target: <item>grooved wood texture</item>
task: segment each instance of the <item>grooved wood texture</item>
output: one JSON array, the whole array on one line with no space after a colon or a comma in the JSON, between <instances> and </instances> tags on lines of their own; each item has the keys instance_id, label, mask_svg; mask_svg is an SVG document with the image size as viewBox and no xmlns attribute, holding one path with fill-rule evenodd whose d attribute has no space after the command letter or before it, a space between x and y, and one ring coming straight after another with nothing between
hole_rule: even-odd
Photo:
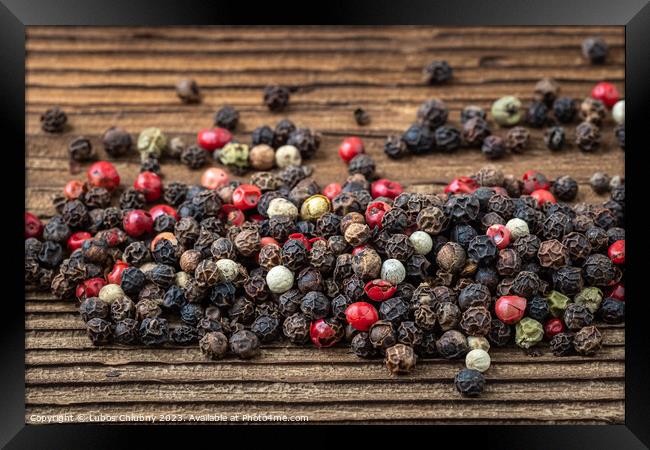
<instances>
[{"instance_id":1,"label":"grooved wood texture","mask_svg":"<svg viewBox=\"0 0 650 450\"><path fill-rule=\"evenodd\" d=\"M450 108L450 122L458 126L460 109L471 103L488 108L494 99L510 93L530 102L534 83L544 75L559 81L562 95L583 99L597 81L610 80L624 93L624 32L622 28L545 27L467 28L397 27L187 28L112 28L32 27L27 32L27 168L26 207L45 219L52 215L51 198L69 180L84 175L70 173L66 145L77 134L89 137L97 149L102 132L111 125L120 125L135 135L146 126L159 126L169 134L192 140L197 129L212 125L212 114L223 104L235 105L243 115L236 135L245 142L254 128L286 117L323 133L322 148L313 162L317 182L342 181L346 172L335 151L343 135L362 135L382 174L419 191L438 191L454 176L471 174L486 163L477 150L464 149L453 155L435 154L393 162L382 155L384 137L401 132L413 121L418 104L432 97L443 99ZM461 398L452 388L452 377L463 365L463 361L423 360L413 375L398 378L388 375L381 361L361 361L344 348L320 350L280 344L269 345L255 361L206 361L196 347L153 349L114 346L94 348L86 337L74 302L57 300L46 294L29 291L26 300L26 421L34 424L36 415L70 414L74 421L96 420L103 415L172 415L167 418L192 420L192 416L225 414L304 415L311 421L377 423L624 423L624 327L603 325L605 346L595 357L555 358L542 346L542 356L529 356L517 348L493 349L486 393L478 399ZM584 154L574 146L553 154L542 145L542 130L532 130L532 147L523 155L513 155L500 162L507 173L519 174L536 168L553 177L569 173L580 182L579 201L601 201L586 184L596 169L623 175L624 155L615 144L610 120L603 127L603 149L595 154ZM261 103L262 89L273 82L294 88L289 111L273 115ZM432 59L447 59L454 69L454 81L444 86L424 86L421 81L421 68ZM589 35L602 35L611 48L607 64L593 67L581 57L580 42ZM51 105L61 105L69 115L70 126L63 135L47 135L40 130L39 115ZM195 77L205 98L200 105L182 105L175 95L174 82L183 77ZM196 183L200 173L166 160L163 169L166 178ZM126 184L139 172L136 154L115 162ZM356 126L351 111L364 106L373 120L367 127ZM568 141L573 141L574 126L567 126Z\"/></svg>"}]
</instances>

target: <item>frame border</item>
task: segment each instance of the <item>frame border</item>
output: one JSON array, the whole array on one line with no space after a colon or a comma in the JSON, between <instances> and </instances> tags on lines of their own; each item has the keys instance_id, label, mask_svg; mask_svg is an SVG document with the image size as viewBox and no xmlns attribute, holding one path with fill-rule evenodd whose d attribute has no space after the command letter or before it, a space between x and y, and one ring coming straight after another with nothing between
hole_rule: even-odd
<instances>
[{"instance_id":1,"label":"frame border","mask_svg":"<svg viewBox=\"0 0 650 450\"><path fill-rule=\"evenodd\" d=\"M396 4L385 0L348 2L330 0L327 5L314 5L319 11L309 11L297 2L292 5L228 3L211 4L197 1L147 0L136 3L119 0L108 2L84 0L0 0L0 65L4 70L0 92L0 111L6 136L5 147L6 156L16 168L16 178L25 184L25 160L17 149L25 146L25 27L32 25L220 25L278 24L405 25L431 24L440 26L541 25L624 25L626 29L626 91L630 92L627 133L633 147L647 146L647 137L640 132L650 116L650 89L647 81L650 77L650 5L647 0L620 0L614 4L609 0L546 0L542 3L528 0L507 0L497 3L478 0L457 0L450 2L412 1L396 10ZM642 282L633 273L644 269L648 254L638 247L628 246L628 297L639 300L629 303L626 320L625 425L597 426L471 426L462 428L463 445L471 443L485 447L540 449L558 448L573 449L649 448L650 444L650 391L647 384L650 355L647 332L648 302L644 299ZM171 427L156 425L146 427L134 425L25 425L24 334L24 305L18 300L24 293L22 266L7 264L14 294L5 297L5 322L0 330L4 361L0 368L0 396L5 414L0 424L0 445L8 444L6 448L108 448L111 442L133 442L129 435L146 433L150 444L170 437ZM642 165L630 163L637 155L626 156L627 195L640 205L643 186L634 187L634 183L642 183ZM10 234L22 239L8 239L11 250L22 256L23 223L8 221L2 224ZM173 433L189 442L209 431L215 439L213 426L196 427L173 427ZM629 209L625 232L642 242L641 222L633 218L643 212ZM443 439L458 442L459 432L452 427L436 427L436 441ZM12 217L22 217L24 201L9 196ZM236 426L227 426L219 429L219 442L236 432L249 431ZM276 426L255 427L260 433L277 432ZM428 432L428 427L413 427L408 432ZM301 430L316 429L313 425L303 425Z\"/></svg>"}]
</instances>

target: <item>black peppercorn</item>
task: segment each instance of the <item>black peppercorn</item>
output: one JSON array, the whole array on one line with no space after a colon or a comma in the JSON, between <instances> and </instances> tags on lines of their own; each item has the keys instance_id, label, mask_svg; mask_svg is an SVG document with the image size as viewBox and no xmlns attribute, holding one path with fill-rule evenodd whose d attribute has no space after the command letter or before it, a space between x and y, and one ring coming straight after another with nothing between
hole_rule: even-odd
<instances>
[{"instance_id":1,"label":"black peppercorn","mask_svg":"<svg viewBox=\"0 0 650 450\"><path fill-rule=\"evenodd\" d=\"M574 353L574 334L567 332L560 332L551 338L549 345L552 352L555 356L566 356L570 355Z\"/></svg>"},{"instance_id":2,"label":"black peppercorn","mask_svg":"<svg viewBox=\"0 0 650 450\"><path fill-rule=\"evenodd\" d=\"M528 109L526 113L525 119L527 123L531 126L536 128L540 128L547 124L548 120L548 107L542 102L535 101L531 104Z\"/></svg>"},{"instance_id":3,"label":"black peppercorn","mask_svg":"<svg viewBox=\"0 0 650 450\"><path fill-rule=\"evenodd\" d=\"M551 150L561 150L565 145L565 131L563 127L558 126L554 126L547 129L546 130L543 137L545 145Z\"/></svg>"},{"instance_id":4,"label":"black peppercorn","mask_svg":"<svg viewBox=\"0 0 650 450\"><path fill-rule=\"evenodd\" d=\"M199 347L202 353L207 357L214 360L221 359L226 355L228 348L228 338L222 332L216 331L205 333L199 343Z\"/></svg>"},{"instance_id":5,"label":"black peppercorn","mask_svg":"<svg viewBox=\"0 0 650 450\"><path fill-rule=\"evenodd\" d=\"M357 356L361 358L368 359L376 356L377 352L370 339L369 333L364 332L356 333L352 339L350 347L353 353Z\"/></svg>"},{"instance_id":6,"label":"black peppercorn","mask_svg":"<svg viewBox=\"0 0 650 450\"><path fill-rule=\"evenodd\" d=\"M466 337L458 331L454 330L449 330L442 334L436 343L436 347L440 356L441 356L447 359L456 359L465 355L469 349Z\"/></svg>"},{"instance_id":7,"label":"black peppercorn","mask_svg":"<svg viewBox=\"0 0 650 450\"><path fill-rule=\"evenodd\" d=\"M440 126L434 131L435 150L443 152L450 153L460 148L462 141L461 132L457 128L449 126Z\"/></svg>"},{"instance_id":8,"label":"black peppercorn","mask_svg":"<svg viewBox=\"0 0 650 450\"><path fill-rule=\"evenodd\" d=\"M113 334L113 338L116 343L130 345L137 343L139 339L139 324L137 320L130 318L126 318L115 323Z\"/></svg>"},{"instance_id":9,"label":"black peppercorn","mask_svg":"<svg viewBox=\"0 0 650 450\"><path fill-rule=\"evenodd\" d=\"M230 349L235 355L242 359L249 359L255 357L259 352L259 340L256 334L247 330L241 330L234 333L229 340Z\"/></svg>"},{"instance_id":10,"label":"black peppercorn","mask_svg":"<svg viewBox=\"0 0 650 450\"><path fill-rule=\"evenodd\" d=\"M266 125L255 128L251 134L252 146L256 146L262 144L272 146L274 141L274 130L267 125Z\"/></svg>"},{"instance_id":11,"label":"black peppercorn","mask_svg":"<svg viewBox=\"0 0 650 450\"><path fill-rule=\"evenodd\" d=\"M304 295L301 301L300 308L303 314L311 320L315 320L326 317L330 311L330 300L321 292L315 290Z\"/></svg>"},{"instance_id":12,"label":"black peppercorn","mask_svg":"<svg viewBox=\"0 0 650 450\"><path fill-rule=\"evenodd\" d=\"M55 268L60 265L60 264L63 259L63 250L62 246L58 243L50 241L45 241L42 245L38 254L38 260L43 266L51 268Z\"/></svg>"},{"instance_id":13,"label":"black peppercorn","mask_svg":"<svg viewBox=\"0 0 650 450\"><path fill-rule=\"evenodd\" d=\"M117 127L111 127L105 131L102 137L102 142L106 153L112 157L119 157L127 154L132 149L132 138L130 134L121 128Z\"/></svg>"},{"instance_id":14,"label":"black peppercorn","mask_svg":"<svg viewBox=\"0 0 650 450\"><path fill-rule=\"evenodd\" d=\"M573 121L576 115L577 111L575 101L571 98L567 97L563 97L555 100L553 104L553 112L557 120L562 123L569 123Z\"/></svg>"},{"instance_id":15,"label":"black peppercorn","mask_svg":"<svg viewBox=\"0 0 650 450\"><path fill-rule=\"evenodd\" d=\"M353 116L357 124L361 126L364 126L370 123L370 117L367 111L360 107L357 107L353 112Z\"/></svg>"},{"instance_id":16,"label":"black peppercorn","mask_svg":"<svg viewBox=\"0 0 650 450\"><path fill-rule=\"evenodd\" d=\"M462 315L459 325L466 334L472 336L484 336L489 333L492 319L489 311L485 307L477 306L472 306L465 310Z\"/></svg>"},{"instance_id":17,"label":"black peppercorn","mask_svg":"<svg viewBox=\"0 0 650 450\"><path fill-rule=\"evenodd\" d=\"M450 197L444 205L444 213L456 222L462 223L471 222L477 219L480 209L480 204L477 198L471 195L463 194L459 194Z\"/></svg>"},{"instance_id":18,"label":"black peppercorn","mask_svg":"<svg viewBox=\"0 0 650 450\"><path fill-rule=\"evenodd\" d=\"M435 139L433 131L428 126L417 124L412 124L405 132L402 136L401 139L404 143L409 151L414 154L421 154L428 153L434 150L435 146Z\"/></svg>"},{"instance_id":19,"label":"black peppercorn","mask_svg":"<svg viewBox=\"0 0 650 450\"><path fill-rule=\"evenodd\" d=\"M163 192L163 200L173 206L177 206L181 204L185 199L188 190L187 186L183 183L177 182L172 182L165 185Z\"/></svg>"},{"instance_id":20,"label":"black peppercorn","mask_svg":"<svg viewBox=\"0 0 650 450\"><path fill-rule=\"evenodd\" d=\"M236 129L240 116L239 112L233 107L228 105L225 105L216 112L214 119L214 125L225 128L233 132Z\"/></svg>"},{"instance_id":21,"label":"black peppercorn","mask_svg":"<svg viewBox=\"0 0 650 450\"><path fill-rule=\"evenodd\" d=\"M261 342L269 342L277 338L279 332L279 328L280 324L278 319L273 316L264 314L257 317L254 321L251 326L251 331L256 334L260 341Z\"/></svg>"},{"instance_id":22,"label":"black peppercorn","mask_svg":"<svg viewBox=\"0 0 650 450\"><path fill-rule=\"evenodd\" d=\"M384 153L389 157L393 159L398 159L403 157L408 154L409 150L405 141L399 136L393 135L389 135L386 140L384 144Z\"/></svg>"},{"instance_id":23,"label":"black peppercorn","mask_svg":"<svg viewBox=\"0 0 650 450\"><path fill-rule=\"evenodd\" d=\"M458 372L454 379L454 385L458 392L465 396L469 396L471 397L480 395L483 391L485 387L485 379L482 373L477 370L465 368Z\"/></svg>"},{"instance_id":24,"label":"black peppercorn","mask_svg":"<svg viewBox=\"0 0 650 450\"><path fill-rule=\"evenodd\" d=\"M500 347L507 345L511 341L512 335L512 328L508 325L500 321L499 319L493 318L491 323L490 330L487 336L488 340L493 344Z\"/></svg>"},{"instance_id":25,"label":"black peppercorn","mask_svg":"<svg viewBox=\"0 0 650 450\"><path fill-rule=\"evenodd\" d=\"M427 127L432 130L433 130L445 124L448 116L448 110L445 104L441 100L433 99L425 102L419 107L416 114L418 122L423 126Z\"/></svg>"},{"instance_id":26,"label":"black peppercorn","mask_svg":"<svg viewBox=\"0 0 650 450\"><path fill-rule=\"evenodd\" d=\"M423 79L425 83L430 85L446 83L452 78L453 74L453 70L447 61L441 60L435 60L427 64L423 69Z\"/></svg>"},{"instance_id":27,"label":"black peppercorn","mask_svg":"<svg viewBox=\"0 0 650 450\"><path fill-rule=\"evenodd\" d=\"M379 315L382 320L389 321L396 325L407 318L409 314L409 307L405 301L398 297L394 297L382 302L379 308Z\"/></svg>"},{"instance_id":28,"label":"black peppercorn","mask_svg":"<svg viewBox=\"0 0 650 450\"><path fill-rule=\"evenodd\" d=\"M348 172L351 174L361 174L368 178L372 177L374 173L375 169L375 163L373 159L370 155L366 154L359 154L352 159L349 163L348 168Z\"/></svg>"},{"instance_id":29,"label":"black peppercorn","mask_svg":"<svg viewBox=\"0 0 650 450\"><path fill-rule=\"evenodd\" d=\"M271 111L276 112L284 110L287 106L289 102L290 96L290 91L288 87L276 85L274 86L269 86L264 89L264 93L263 98L264 103Z\"/></svg>"},{"instance_id":30,"label":"black peppercorn","mask_svg":"<svg viewBox=\"0 0 650 450\"><path fill-rule=\"evenodd\" d=\"M297 148L300 152L302 159L309 159L313 157L320 146L321 136L319 133L313 133L309 128L298 128L291 132L287 141L287 145L291 145Z\"/></svg>"},{"instance_id":31,"label":"black peppercorn","mask_svg":"<svg viewBox=\"0 0 650 450\"><path fill-rule=\"evenodd\" d=\"M384 350L391 347L397 343L397 339L393 324L389 321L379 320L371 326L368 332L370 341L374 348Z\"/></svg>"},{"instance_id":32,"label":"black peppercorn","mask_svg":"<svg viewBox=\"0 0 650 450\"><path fill-rule=\"evenodd\" d=\"M615 268L610 259L604 255L600 254L592 254L585 261L582 268L583 272L583 276L586 283L591 286L608 286L617 276Z\"/></svg>"},{"instance_id":33,"label":"black peppercorn","mask_svg":"<svg viewBox=\"0 0 650 450\"><path fill-rule=\"evenodd\" d=\"M599 308L598 313L599 316L604 322L614 324L622 323L625 319L625 302L609 297L604 299Z\"/></svg>"},{"instance_id":34,"label":"black peppercorn","mask_svg":"<svg viewBox=\"0 0 650 450\"><path fill-rule=\"evenodd\" d=\"M218 307L228 307L232 305L235 299L236 289L234 285L230 282L223 282L217 284L210 289L209 294L209 299L210 303Z\"/></svg>"},{"instance_id":35,"label":"black peppercorn","mask_svg":"<svg viewBox=\"0 0 650 450\"><path fill-rule=\"evenodd\" d=\"M173 343L180 345L190 345L198 340L198 334L196 328L188 325L179 325L171 328L170 338Z\"/></svg>"},{"instance_id":36,"label":"black peppercorn","mask_svg":"<svg viewBox=\"0 0 650 450\"><path fill-rule=\"evenodd\" d=\"M178 312L182 306L184 306L187 302L183 290L177 286L171 286L165 293L163 297L162 306L173 311Z\"/></svg>"},{"instance_id":37,"label":"black peppercorn","mask_svg":"<svg viewBox=\"0 0 650 450\"><path fill-rule=\"evenodd\" d=\"M91 160L94 156L93 148L90 140L82 136L80 136L71 141L68 146L68 150L70 158L75 161L81 162Z\"/></svg>"},{"instance_id":38,"label":"black peppercorn","mask_svg":"<svg viewBox=\"0 0 650 450\"><path fill-rule=\"evenodd\" d=\"M91 319L86 323L87 331L88 336L93 344L94 345L101 345L109 343L112 339L113 335L112 324L108 321L97 317Z\"/></svg>"},{"instance_id":39,"label":"black peppercorn","mask_svg":"<svg viewBox=\"0 0 650 450\"><path fill-rule=\"evenodd\" d=\"M590 356L596 353L602 347L602 333L594 326L588 326L579 330L574 336L574 349L580 354L584 356Z\"/></svg>"},{"instance_id":40,"label":"black peppercorn","mask_svg":"<svg viewBox=\"0 0 650 450\"><path fill-rule=\"evenodd\" d=\"M589 122L583 122L576 127L576 143L581 150L585 152L593 152L599 148L601 139L601 133L597 126Z\"/></svg>"},{"instance_id":41,"label":"black peppercorn","mask_svg":"<svg viewBox=\"0 0 650 450\"><path fill-rule=\"evenodd\" d=\"M59 133L63 131L67 122L67 116L65 112L58 107L54 107L50 109L40 116L41 125L42 129L47 132L52 133Z\"/></svg>"},{"instance_id":42,"label":"black peppercorn","mask_svg":"<svg viewBox=\"0 0 650 450\"><path fill-rule=\"evenodd\" d=\"M79 310L81 317L84 322L87 322L92 319L97 318L106 320L109 316L110 310L109 304L96 297L89 297L84 300L79 306Z\"/></svg>"},{"instance_id":43,"label":"black peppercorn","mask_svg":"<svg viewBox=\"0 0 650 450\"><path fill-rule=\"evenodd\" d=\"M62 216L67 225L74 228L78 228L82 226L88 219L88 210L84 204L80 200L76 199L67 202L64 206L62 212Z\"/></svg>"},{"instance_id":44,"label":"black peppercorn","mask_svg":"<svg viewBox=\"0 0 650 450\"><path fill-rule=\"evenodd\" d=\"M169 339L169 329L166 319L158 317L147 317L142 320L139 330L141 342L146 345L160 345L167 342Z\"/></svg>"},{"instance_id":45,"label":"black peppercorn","mask_svg":"<svg viewBox=\"0 0 650 450\"><path fill-rule=\"evenodd\" d=\"M205 165L208 159L208 153L202 148L197 145L190 145L182 151L180 157L180 161L191 169L198 169Z\"/></svg>"},{"instance_id":46,"label":"black peppercorn","mask_svg":"<svg viewBox=\"0 0 650 450\"><path fill-rule=\"evenodd\" d=\"M475 117L478 117L485 120L487 119L487 115L485 111L480 107L475 105L471 105L466 107L461 111L460 120L462 124L466 123L469 120Z\"/></svg>"},{"instance_id":47,"label":"black peppercorn","mask_svg":"<svg viewBox=\"0 0 650 450\"><path fill-rule=\"evenodd\" d=\"M484 156L488 159L499 159L505 156L506 152L506 148L504 139L498 136L494 135L486 136L482 143L481 150Z\"/></svg>"},{"instance_id":48,"label":"black peppercorn","mask_svg":"<svg viewBox=\"0 0 650 450\"><path fill-rule=\"evenodd\" d=\"M549 306L545 297L535 296L527 302L526 309L526 316L530 317L535 320L543 324L550 313Z\"/></svg>"},{"instance_id":49,"label":"black peppercorn","mask_svg":"<svg viewBox=\"0 0 650 450\"><path fill-rule=\"evenodd\" d=\"M598 37L592 37L584 40L582 44L582 52L585 57L590 60L591 64L601 64L605 62L607 56L608 50L608 46L602 38Z\"/></svg>"},{"instance_id":50,"label":"black peppercorn","mask_svg":"<svg viewBox=\"0 0 650 450\"><path fill-rule=\"evenodd\" d=\"M306 343L309 339L310 320L305 315L298 313L294 313L286 318L283 323L283 333L292 343L300 345Z\"/></svg>"},{"instance_id":51,"label":"black peppercorn","mask_svg":"<svg viewBox=\"0 0 650 450\"><path fill-rule=\"evenodd\" d=\"M569 303L565 309L563 318L566 325L569 330L575 331L587 326L590 325L593 320L593 315L586 307L575 303Z\"/></svg>"},{"instance_id":52,"label":"black peppercorn","mask_svg":"<svg viewBox=\"0 0 650 450\"><path fill-rule=\"evenodd\" d=\"M489 126L486 120L477 116L466 121L463 125L463 137L468 146L475 147L479 147L487 136L491 134Z\"/></svg>"}]
</instances>

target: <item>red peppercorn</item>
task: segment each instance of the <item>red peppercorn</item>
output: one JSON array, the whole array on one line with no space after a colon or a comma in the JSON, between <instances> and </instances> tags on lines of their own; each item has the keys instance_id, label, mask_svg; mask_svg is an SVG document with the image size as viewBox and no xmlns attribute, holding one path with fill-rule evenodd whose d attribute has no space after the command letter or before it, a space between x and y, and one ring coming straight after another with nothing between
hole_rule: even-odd
<instances>
[{"instance_id":1,"label":"red peppercorn","mask_svg":"<svg viewBox=\"0 0 650 450\"><path fill-rule=\"evenodd\" d=\"M351 252L352 255L355 256L360 252L364 250L369 247L365 244L363 244L353 248Z\"/></svg>"},{"instance_id":2,"label":"red peppercorn","mask_svg":"<svg viewBox=\"0 0 650 450\"><path fill-rule=\"evenodd\" d=\"M529 195L536 200L538 205L541 206L545 203L549 202L553 204L558 203L554 196L549 190L539 189L534 191Z\"/></svg>"},{"instance_id":3,"label":"red peppercorn","mask_svg":"<svg viewBox=\"0 0 650 450\"><path fill-rule=\"evenodd\" d=\"M354 136L355 137L349 137L343 140L338 150L340 158L347 163L348 163L356 156L365 152L364 144L362 140L358 137Z\"/></svg>"},{"instance_id":4,"label":"red peppercorn","mask_svg":"<svg viewBox=\"0 0 650 450\"><path fill-rule=\"evenodd\" d=\"M529 170L523 174L522 178L523 182L523 187L522 192L527 195L531 194L533 191L542 189L545 190L550 190L551 184L548 180L546 176L540 172L535 170Z\"/></svg>"},{"instance_id":5,"label":"red peppercorn","mask_svg":"<svg viewBox=\"0 0 650 450\"><path fill-rule=\"evenodd\" d=\"M607 297L611 297L621 301L625 301L625 291L624 284L622 283L616 283L618 284L614 285L608 293Z\"/></svg>"},{"instance_id":6,"label":"red peppercorn","mask_svg":"<svg viewBox=\"0 0 650 450\"><path fill-rule=\"evenodd\" d=\"M233 225L238 226L242 224L245 220L245 216L243 212L232 204L226 204L221 207L220 213L220 217L227 222L228 225Z\"/></svg>"},{"instance_id":7,"label":"red peppercorn","mask_svg":"<svg viewBox=\"0 0 650 450\"><path fill-rule=\"evenodd\" d=\"M127 263L123 261L119 260L115 262L115 263L112 269L106 276L108 283L120 285L121 283L122 274L127 267L129 267Z\"/></svg>"},{"instance_id":8,"label":"red peppercorn","mask_svg":"<svg viewBox=\"0 0 650 450\"><path fill-rule=\"evenodd\" d=\"M499 319L506 324L514 324L523 318L525 311L527 302L525 298L517 296L502 296L495 302L495 313Z\"/></svg>"},{"instance_id":9,"label":"red peppercorn","mask_svg":"<svg viewBox=\"0 0 650 450\"><path fill-rule=\"evenodd\" d=\"M29 212L25 212L25 239L32 237L36 238L40 238L42 234L44 226L40 219L35 215Z\"/></svg>"},{"instance_id":10,"label":"red peppercorn","mask_svg":"<svg viewBox=\"0 0 650 450\"><path fill-rule=\"evenodd\" d=\"M342 188L341 184L337 183L330 183L322 190L322 194L326 196L329 200L333 200L337 195L341 193L342 189Z\"/></svg>"},{"instance_id":11,"label":"red peppercorn","mask_svg":"<svg viewBox=\"0 0 650 450\"><path fill-rule=\"evenodd\" d=\"M554 336L564 331L565 330L565 326L562 320L558 318L552 318L546 322L544 326L544 331L545 337L548 341Z\"/></svg>"},{"instance_id":12,"label":"red peppercorn","mask_svg":"<svg viewBox=\"0 0 650 450\"><path fill-rule=\"evenodd\" d=\"M348 306L345 311L346 320L354 329L361 331L367 331L373 323L374 324L378 319L378 313L375 307L369 303L365 302L355 302Z\"/></svg>"},{"instance_id":13,"label":"red peppercorn","mask_svg":"<svg viewBox=\"0 0 650 450\"><path fill-rule=\"evenodd\" d=\"M606 82L600 82L594 86L591 92L591 97L595 99L599 100L606 106L610 108L614 106L618 101L620 99L620 95L617 89L613 84Z\"/></svg>"},{"instance_id":14,"label":"red peppercorn","mask_svg":"<svg viewBox=\"0 0 650 450\"><path fill-rule=\"evenodd\" d=\"M171 216L175 219L178 219L178 215L176 209L171 206L163 204L153 206L148 210L151 215L153 220L162 215L167 215Z\"/></svg>"},{"instance_id":15,"label":"red peppercorn","mask_svg":"<svg viewBox=\"0 0 650 450\"><path fill-rule=\"evenodd\" d=\"M465 176L461 176L452 180L445 188L444 191L446 193L451 193L458 194L462 193L466 194L473 193L479 186L475 180L470 177Z\"/></svg>"},{"instance_id":16,"label":"red peppercorn","mask_svg":"<svg viewBox=\"0 0 650 450\"><path fill-rule=\"evenodd\" d=\"M262 237L260 240L260 248L264 247L267 245L275 245L279 247L280 247L280 245L278 241L272 237Z\"/></svg>"},{"instance_id":17,"label":"red peppercorn","mask_svg":"<svg viewBox=\"0 0 650 450\"><path fill-rule=\"evenodd\" d=\"M391 181L387 179L379 179L371 184L371 194L373 198L384 197L394 199L404 191L401 184L397 182Z\"/></svg>"},{"instance_id":18,"label":"red peppercorn","mask_svg":"<svg viewBox=\"0 0 650 450\"><path fill-rule=\"evenodd\" d=\"M305 246L308 252L311 248L311 244L307 238L301 233L293 233L288 236L288 240L298 240L302 242Z\"/></svg>"},{"instance_id":19,"label":"red peppercorn","mask_svg":"<svg viewBox=\"0 0 650 450\"><path fill-rule=\"evenodd\" d=\"M96 277L84 281L77 286L76 291L76 296L79 301L82 301L87 298L92 297L98 297L100 289L108 283L102 278Z\"/></svg>"},{"instance_id":20,"label":"red peppercorn","mask_svg":"<svg viewBox=\"0 0 650 450\"><path fill-rule=\"evenodd\" d=\"M262 194L260 188L251 184L240 184L233 192L232 197L232 201L235 207L241 210L246 210L254 208L257 206Z\"/></svg>"},{"instance_id":21,"label":"red peppercorn","mask_svg":"<svg viewBox=\"0 0 650 450\"><path fill-rule=\"evenodd\" d=\"M621 265L625 263L625 240L618 240L613 243L608 249L608 255L611 261L616 264Z\"/></svg>"},{"instance_id":22,"label":"red peppercorn","mask_svg":"<svg viewBox=\"0 0 650 450\"><path fill-rule=\"evenodd\" d=\"M123 221L123 227L125 232L132 237L138 237L151 232L153 228L153 220L151 214L145 210L136 209L127 212L124 216Z\"/></svg>"},{"instance_id":23,"label":"red peppercorn","mask_svg":"<svg viewBox=\"0 0 650 450\"><path fill-rule=\"evenodd\" d=\"M378 227L377 228L381 229L382 225L382 220L386 212L390 210L392 207L385 202L381 201L374 201L369 204L366 210L365 215L366 224L372 228Z\"/></svg>"},{"instance_id":24,"label":"red peppercorn","mask_svg":"<svg viewBox=\"0 0 650 450\"><path fill-rule=\"evenodd\" d=\"M340 340L341 336L332 324L323 319L319 319L311 323L310 330L310 337L315 346L321 348L330 347L334 345Z\"/></svg>"},{"instance_id":25,"label":"red peppercorn","mask_svg":"<svg viewBox=\"0 0 650 450\"><path fill-rule=\"evenodd\" d=\"M144 194L146 201L151 202L158 200L162 194L162 182L160 176L151 171L144 171L138 175L134 183L134 188L138 191Z\"/></svg>"},{"instance_id":26,"label":"red peppercorn","mask_svg":"<svg viewBox=\"0 0 650 450\"><path fill-rule=\"evenodd\" d=\"M105 161L98 161L90 166L87 172L87 176L89 184L96 187L102 187L110 191L112 191L119 186L120 181L120 177L115 167L112 163Z\"/></svg>"},{"instance_id":27,"label":"red peppercorn","mask_svg":"<svg viewBox=\"0 0 650 450\"><path fill-rule=\"evenodd\" d=\"M505 225L501 224L495 224L487 228L486 235L492 238L496 245L499 250L505 248L509 245L511 238L511 234L509 229Z\"/></svg>"},{"instance_id":28,"label":"red peppercorn","mask_svg":"<svg viewBox=\"0 0 650 450\"><path fill-rule=\"evenodd\" d=\"M82 194L84 189L84 185L82 181L78 180L71 180L65 185L64 190L64 195L68 200L77 199Z\"/></svg>"},{"instance_id":29,"label":"red peppercorn","mask_svg":"<svg viewBox=\"0 0 650 450\"><path fill-rule=\"evenodd\" d=\"M206 188L214 190L226 185L230 182L228 173L224 170L216 167L212 167L205 170L202 175L200 181L201 185Z\"/></svg>"},{"instance_id":30,"label":"red peppercorn","mask_svg":"<svg viewBox=\"0 0 650 450\"><path fill-rule=\"evenodd\" d=\"M384 301L392 297L396 293L397 288L389 282L381 279L376 279L367 283L364 288L364 291L369 298L374 301Z\"/></svg>"},{"instance_id":31,"label":"red peppercorn","mask_svg":"<svg viewBox=\"0 0 650 450\"><path fill-rule=\"evenodd\" d=\"M67 243L67 247L71 252L79 248L83 245L83 242L93 237L90 233L84 231L80 231L74 233L69 236Z\"/></svg>"},{"instance_id":32,"label":"red peppercorn","mask_svg":"<svg viewBox=\"0 0 650 450\"><path fill-rule=\"evenodd\" d=\"M216 127L218 128L206 129L200 130L197 135L197 142L199 146L210 152L223 147L232 140L232 135L228 129Z\"/></svg>"}]
</instances>

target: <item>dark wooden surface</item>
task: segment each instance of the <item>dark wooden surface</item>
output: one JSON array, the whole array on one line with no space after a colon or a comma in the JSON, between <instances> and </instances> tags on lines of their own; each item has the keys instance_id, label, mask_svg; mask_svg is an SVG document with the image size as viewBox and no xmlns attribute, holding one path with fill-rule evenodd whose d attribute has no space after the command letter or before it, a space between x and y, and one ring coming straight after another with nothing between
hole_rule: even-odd
<instances>
[{"instance_id":1,"label":"dark wooden surface","mask_svg":"<svg viewBox=\"0 0 650 450\"><path fill-rule=\"evenodd\" d=\"M382 174L421 191L438 191L454 176L471 174L486 162L476 150L391 161L381 153L386 135L401 132L414 120L418 105L428 98L442 98L450 108L450 122L458 125L460 108L471 103L486 107L502 95L511 94L529 102L535 82L544 75L559 81L562 94L582 100L598 80L612 81L624 92L624 33L622 28L430 28L426 27L348 28L98 28L28 28L27 51L27 208L44 218L52 216L51 198L69 180L81 176L70 174L65 146L76 135L87 135L99 149L99 135L112 124L122 126L134 135L147 126L159 126L169 135L192 139L197 129L212 125L212 114L225 103L237 106L243 117L236 135L246 141L253 128L289 117L298 124L318 130L325 136L320 152L313 162L317 182L343 181L345 169L335 153L342 136L362 135ZM148 349L119 347L94 348L86 337L74 301L61 301L40 293L28 292L26 303L26 422L35 422L37 415L70 414L74 421L86 421L89 414L174 414L186 420L201 414L270 414L305 415L312 421L340 422L487 423L622 423L624 419L624 327L604 325L605 347L594 357L555 358L542 346L543 356L532 357L515 348L490 350L493 361L485 394L478 399L460 398L452 388L452 377L463 365L462 361L423 360L412 375L396 378L388 374L381 361L361 361L344 348L320 350L277 344L264 350L260 358L246 362L230 359L219 362L205 361L197 348ZM542 143L540 130L533 130L530 151L499 162L507 173L518 175L529 169L539 169L551 177L570 173L580 182L579 200L601 201L585 183L596 169L623 175L624 154L615 146L610 119L603 127L603 150L586 155L574 147L552 154ZM272 82L295 87L288 112L272 114L261 103L261 90ZM421 83L421 68L432 59L446 59L454 68L454 82L434 88ZM602 35L611 47L607 65L591 66L581 57L580 42L589 35ZM38 116L51 105L61 105L69 115L70 128L62 135L46 135L40 130ZM174 83L186 75L197 79L205 98L201 105L182 105L175 96ZM162 167L167 178L197 183L200 174L168 161ZM116 161L124 182L130 184L138 170L137 155ZM363 106L373 118L369 127L358 127L351 116L355 107ZM572 141L572 125L567 130Z\"/></svg>"}]
</instances>

